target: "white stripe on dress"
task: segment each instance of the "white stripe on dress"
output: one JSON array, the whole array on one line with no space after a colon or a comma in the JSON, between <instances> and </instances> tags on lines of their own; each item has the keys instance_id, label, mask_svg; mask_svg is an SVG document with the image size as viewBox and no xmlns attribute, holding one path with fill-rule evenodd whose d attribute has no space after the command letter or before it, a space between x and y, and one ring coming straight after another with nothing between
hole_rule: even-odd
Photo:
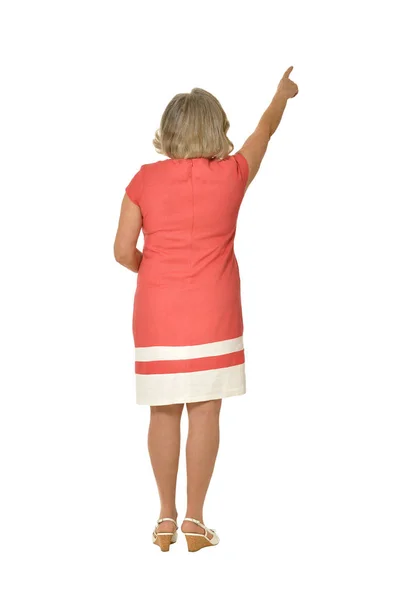
<instances>
[{"instance_id":1,"label":"white stripe on dress","mask_svg":"<svg viewBox=\"0 0 399 600\"><path fill-rule=\"evenodd\" d=\"M246 394L245 363L238 365L217 369L193 372L148 375L136 374L136 404L157 406L170 404L195 402L241 395Z\"/></svg>"},{"instance_id":2,"label":"white stripe on dress","mask_svg":"<svg viewBox=\"0 0 399 600\"><path fill-rule=\"evenodd\" d=\"M210 343L187 346L161 346L139 347L135 347L135 360L146 362L151 361L174 360L178 360L196 358L201 358L226 354L242 350L243 348L243 335L236 338Z\"/></svg>"}]
</instances>

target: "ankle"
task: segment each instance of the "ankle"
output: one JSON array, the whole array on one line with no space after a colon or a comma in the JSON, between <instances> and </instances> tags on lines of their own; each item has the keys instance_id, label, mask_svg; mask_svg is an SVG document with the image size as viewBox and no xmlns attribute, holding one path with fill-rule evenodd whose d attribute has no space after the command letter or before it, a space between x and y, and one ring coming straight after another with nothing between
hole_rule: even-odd
<instances>
[{"instance_id":1,"label":"ankle","mask_svg":"<svg viewBox=\"0 0 399 600\"><path fill-rule=\"evenodd\" d=\"M191 512L187 512L184 518L185 519L189 518L190 519L195 519L203 523L203 514L201 513ZM190 522L192 521L187 521Z\"/></svg>"},{"instance_id":2,"label":"ankle","mask_svg":"<svg viewBox=\"0 0 399 600\"><path fill-rule=\"evenodd\" d=\"M178 514L176 508L172 509L166 508L161 508L159 518L172 518L175 520L177 520Z\"/></svg>"},{"instance_id":3,"label":"ankle","mask_svg":"<svg viewBox=\"0 0 399 600\"><path fill-rule=\"evenodd\" d=\"M189 506L186 511L184 519L185 518L193 518L203 523L204 523L203 518L203 508L195 508L195 506L192 510Z\"/></svg>"}]
</instances>

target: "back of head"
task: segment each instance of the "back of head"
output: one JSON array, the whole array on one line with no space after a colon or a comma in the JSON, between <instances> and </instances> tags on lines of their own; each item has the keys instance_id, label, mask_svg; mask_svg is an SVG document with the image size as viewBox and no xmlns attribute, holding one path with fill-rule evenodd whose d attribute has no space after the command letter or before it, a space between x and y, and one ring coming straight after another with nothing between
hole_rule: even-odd
<instances>
[{"instance_id":1,"label":"back of head","mask_svg":"<svg viewBox=\"0 0 399 600\"><path fill-rule=\"evenodd\" d=\"M162 116L160 126L155 135L153 143L158 153L165 155L171 158L196 158L200 157L223 160L235 148L226 135L230 125L225 112L217 98L202 88L193 88L190 93L178 93L168 104Z\"/></svg>"}]
</instances>

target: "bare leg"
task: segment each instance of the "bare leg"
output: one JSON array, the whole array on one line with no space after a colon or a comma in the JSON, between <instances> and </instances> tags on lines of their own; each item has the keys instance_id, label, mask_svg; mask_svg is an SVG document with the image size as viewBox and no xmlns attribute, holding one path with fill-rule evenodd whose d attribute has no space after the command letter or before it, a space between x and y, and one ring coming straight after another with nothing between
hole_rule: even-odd
<instances>
[{"instance_id":1,"label":"bare leg","mask_svg":"<svg viewBox=\"0 0 399 600\"><path fill-rule=\"evenodd\" d=\"M158 488L160 500L160 518L167 517L177 518L177 513L175 499L180 447L180 423L184 404L174 404L163 406L151 406L151 416L148 435L148 446L151 462ZM174 523L166 521L158 526L158 532L173 532L175 528Z\"/></svg>"},{"instance_id":2,"label":"bare leg","mask_svg":"<svg viewBox=\"0 0 399 600\"><path fill-rule=\"evenodd\" d=\"M206 495L213 472L219 446L219 417L222 400L218 399L202 402L188 403L187 408L189 420L189 431L186 448L187 468L187 509L186 516L197 519L203 523L203 507ZM183 532L204 533L203 529L186 520L181 527Z\"/></svg>"}]
</instances>

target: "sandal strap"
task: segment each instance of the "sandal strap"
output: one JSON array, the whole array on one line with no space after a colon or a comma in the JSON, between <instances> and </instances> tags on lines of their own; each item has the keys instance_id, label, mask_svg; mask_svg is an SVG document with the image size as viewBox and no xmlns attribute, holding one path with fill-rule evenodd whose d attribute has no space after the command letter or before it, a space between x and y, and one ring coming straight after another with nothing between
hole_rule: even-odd
<instances>
[{"instance_id":1,"label":"sandal strap","mask_svg":"<svg viewBox=\"0 0 399 600\"><path fill-rule=\"evenodd\" d=\"M165 521L170 521L174 523L176 527L176 529L174 533L176 533L177 529L178 529L178 525L175 519L166 517L165 518L161 518L157 520L157 523L155 527L153 533L153 535L155 538L158 534L158 530L157 532L158 526L159 524Z\"/></svg>"},{"instance_id":2,"label":"sandal strap","mask_svg":"<svg viewBox=\"0 0 399 600\"><path fill-rule=\"evenodd\" d=\"M208 532L212 534L216 533L215 532L204 525L203 523L196 519L192 518L187 518L187 517L183 520L188 521L190 521L201 527L205 530L205 534L204 534L207 539L209 539L207 535Z\"/></svg>"},{"instance_id":3,"label":"sandal strap","mask_svg":"<svg viewBox=\"0 0 399 600\"><path fill-rule=\"evenodd\" d=\"M178 526L178 525L175 519L166 517L167 518L161 518L157 520L157 524L159 524L165 521L170 521L174 523L177 528Z\"/></svg>"},{"instance_id":4,"label":"sandal strap","mask_svg":"<svg viewBox=\"0 0 399 600\"><path fill-rule=\"evenodd\" d=\"M207 527L202 523L198 520L193 518L189 518L187 517L183 520L193 522L197 525L205 529L207 529Z\"/></svg>"}]
</instances>

